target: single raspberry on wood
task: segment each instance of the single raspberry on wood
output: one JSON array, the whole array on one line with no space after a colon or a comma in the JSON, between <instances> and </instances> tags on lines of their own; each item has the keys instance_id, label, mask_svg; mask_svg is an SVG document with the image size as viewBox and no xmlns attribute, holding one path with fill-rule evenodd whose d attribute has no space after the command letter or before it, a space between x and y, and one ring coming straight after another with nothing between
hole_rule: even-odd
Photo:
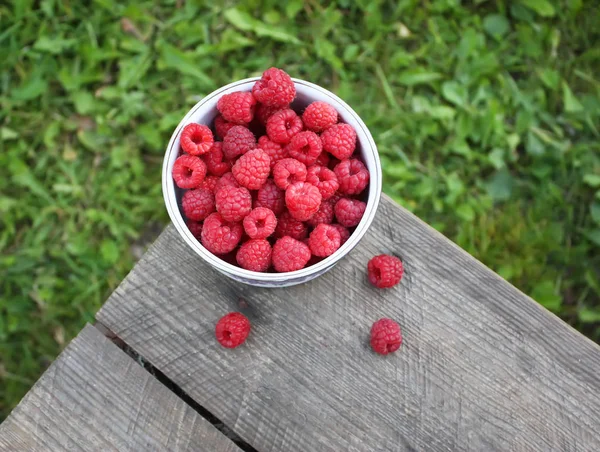
<instances>
[{"instance_id":1,"label":"single raspberry on wood","mask_svg":"<svg viewBox=\"0 0 600 452\"><path fill-rule=\"evenodd\" d=\"M269 118L275 113L284 108L276 106L269 106L259 103L256 108L255 112L255 116L258 120L261 125L265 126Z\"/></svg>"},{"instance_id":2,"label":"single raspberry on wood","mask_svg":"<svg viewBox=\"0 0 600 452\"><path fill-rule=\"evenodd\" d=\"M185 215L189 220L202 221L215 210L215 197L211 191L204 189L197 189L195 190L189 190L182 196L182 207Z\"/></svg>"},{"instance_id":3,"label":"single raspberry on wood","mask_svg":"<svg viewBox=\"0 0 600 452\"><path fill-rule=\"evenodd\" d=\"M215 334L218 341L224 348L234 348L244 343L248 336L251 329L251 325L248 319L243 314L236 312L231 312L221 318L217 323L215 329Z\"/></svg>"},{"instance_id":4,"label":"single raspberry on wood","mask_svg":"<svg viewBox=\"0 0 600 452\"><path fill-rule=\"evenodd\" d=\"M291 158L284 158L275 164L273 171L273 178L276 185L280 188L285 190L292 184L298 182L305 182L307 175L307 168L303 163Z\"/></svg>"},{"instance_id":5,"label":"single raspberry on wood","mask_svg":"<svg viewBox=\"0 0 600 452\"><path fill-rule=\"evenodd\" d=\"M210 150L214 141L213 133L208 126L199 124L191 123L185 126L181 134L180 143L183 150L188 154L196 156L204 154Z\"/></svg>"},{"instance_id":6,"label":"single raspberry on wood","mask_svg":"<svg viewBox=\"0 0 600 452\"><path fill-rule=\"evenodd\" d=\"M218 136L222 139L223 139L232 127L236 126L236 124L234 123L227 122L221 115L217 115L217 116L214 121L214 125L217 136Z\"/></svg>"},{"instance_id":7,"label":"single raspberry on wood","mask_svg":"<svg viewBox=\"0 0 600 452\"><path fill-rule=\"evenodd\" d=\"M265 151L270 157L271 168L272 170L277 162L289 156L288 155L286 148L279 144L272 141L266 136L261 136L258 141L258 145L257 147Z\"/></svg>"},{"instance_id":8,"label":"single raspberry on wood","mask_svg":"<svg viewBox=\"0 0 600 452\"><path fill-rule=\"evenodd\" d=\"M214 191L215 195L221 188L228 187L240 187L232 172L228 172L223 175L218 181L215 186Z\"/></svg>"},{"instance_id":9,"label":"single raspberry on wood","mask_svg":"<svg viewBox=\"0 0 600 452\"><path fill-rule=\"evenodd\" d=\"M217 212L220 213L225 221L234 222L242 221L244 217L250 213L252 206L252 198L250 192L245 187L235 187L227 186L220 189L216 192L215 199Z\"/></svg>"},{"instance_id":10,"label":"single raspberry on wood","mask_svg":"<svg viewBox=\"0 0 600 452\"><path fill-rule=\"evenodd\" d=\"M174 163L172 173L174 181L178 187L185 189L195 188L199 186L205 178L207 170L206 164L198 157L184 154L177 158Z\"/></svg>"},{"instance_id":11,"label":"single raspberry on wood","mask_svg":"<svg viewBox=\"0 0 600 452\"><path fill-rule=\"evenodd\" d=\"M309 247L313 255L324 257L330 256L332 254L341 246L341 238L338 230L330 225L326 224L318 224L309 236Z\"/></svg>"},{"instance_id":12,"label":"single raspberry on wood","mask_svg":"<svg viewBox=\"0 0 600 452\"><path fill-rule=\"evenodd\" d=\"M276 215L280 215L285 209L285 192L276 186L275 182L271 179L267 179L265 183L258 191L256 200L253 205L256 207L265 207L271 210Z\"/></svg>"},{"instance_id":13,"label":"single raspberry on wood","mask_svg":"<svg viewBox=\"0 0 600 452\"><path fill-rule=\"evenodd\" d=\"M260 148L256 148L247 152L238 159L232 168L232 172L237 181L243 186L251 190L258 190L263 186L270 174L270 159L267 153Z\"/></svg>"},{"instance_id":14,"label":"single raspberry on wood","mask_svg":"<svg viewBox=\"0 0 600 452\"><path fill-rule=\"evenodd\" d=\"M382 254L374 257L368 262L368 276L370 283L379 288L391 288L401 281L403 274L403 265L401 260L394 256Z\"/></svg>"},{"instance_id":15,"label":"single raspberry on wood","mask_svg":"<svg viewBox=\"0 0 600 452\"><path fill-rule=\"evenodd\" d=\"M312 226L316 226L319 224L332 224L334 217L334 207L331 203L326 201L322 201L319 210L311 217L307 221L308 224Z\"/></svg>"},{"instance_id":16,"label":"single raspberry on wood","mask_svg":"<svg viewBox=\"0 0 600 452\"><path fill-rule=\"evenodd\" d=\"M215 142L209 151L203 157L203 159L206 164L209 174L216 176L221 176L231 170L231 163L224 160L223 146L223 142Z\"/></svg>"},{"instance_id":17,"label":"single raspberry on wood","mask_svg":"<svg viewBox=\"0 0 600 452\"><path fill-rule=\"evenodd\" d=\"M289 236L295 239L300 240L305 239L308 235L308 229L305 223L294 218L287 211L279 216L277 224L275 231L275 237L280 238L287 236Z\"/></svg>"},{"instance_id":18,"label":"single raspberry on wood","mask_svg":"<svg viewBox=\"0 0 600 452\"><path fill-rule=\"evenodd\" d=\"M257 207L250 212L243 220L243 224L246 234L253 239L264 239L271 235L275 230L277 224L277 220L274 213L270 209L263 207Z\"/></svg>"},{"instance_id":19,"label":"single raspberry on wood","mask_svg":"<svg viewBox=\"0 0 600 452\"><path fill-rule=\"evenodd\" d=\"M400 327L394 320L387 318L383 318L372 324L370 343L373 350L378 353L384 355L394 352L400 348L402 341L402 336Z\"/></svg>"},{"instance_id":20,"label":"single raspberry on wood","mask_svg":"<svg viewBox=\"0 0 600 452\"><path fill-rule=\"evenodd\" d=\"M314 164L322 151L322 144L318 135L310 130L297 133L286 147L287 152L290 157L294 158L308 166Z\"/></svg>"},{"instance_id":21,"label":"single raspberry on wood","mask_svg":"<svg viewBox=\"0 0 600 452\"><path fill-rule=\"evenodd\" d=\"M192 234L197 240L201 240L202 225L204 224L200 221L187 220L186 224L187 224L189 230Z\"/></svg>"},{"instance_id":22,"label":"single raspberry on wood","mask_svg":"<svg viewBox=\"0 0 600 452\"><path fill-rule=\"evenodd\" d=\"M206 176L202 182L198 187L200 189L204 189L208 190L213 193L215 193L215 189L219 180L219 178L215 176L209 175L211 176Z\"/></svg>"},{"instance_id":23,"label":"single raspberry on wood","mask_svg":"<svg viewBox=\"0 0 600 452\"><path fill-rule=\"evenodd\" d=\"M313 165L307 169L307 173L306 182L310 183L318 188L324 200L330 199L335 194L339 187L338 179L334 172L323 166Z\"/></svg>"},{"instance_id":24,"label":"single raspberry on wood","mask_svg":"<svg viewBox=\"0 0 600 452\"><path fill-rule=\"evenodd\" d=\"M356 142L357 136L353 127L347 124L336 124L324 131L321 135L321 140L324 147L322 148L340 160L346 159L350 157L356 148Z\"/></svg>"},{"instance_id":25,"label":"single raspberry on wood","mask_svg":"<svg viewBox=\"0 0 600 452\"><path fill-rule=\"evenodd\" d=\"M272 261L274 269L278 272L288 272L303 269L310 259L311 255L309 247L300 241L288 236L286 236L277 240L273 248L272 255Z\"/></svg>"},{"instance_id":26,"label":"single raspberry on wood","mask_svg":"<svg viewBox=\"0 0 600 452\"><path fill-rule=\"evenodd\" d=\"M317 132L321 132L337 123L338 119L338 114L334 107L324 102L317 101L310 104L305 110L302 116L303 122L308 129Z\"/></svg>"},{"instance_id":27,"label":"single raspberry on wood","mask_svg":"<svg viewBox=\"0 0 600 452\"><path fill-rule=\"evenodd\" d=\"M222 149L226 159L232 160L239 156L256 147L256 140L254 135L247 127L241 126L234 126L228 132L223 141Z\"/></svg>"},{"instance_id":28,"label":"single raspberry on wood","mask_svg":"<svg viewBox=\"0 0 600 452\"><path fill-rule=\"evenodd\" d=\"M226 222L220 213L213 213L204 220L201 236L201 242L204 247L212 253L221 255L228 253L237 247L242 237L244 227L239 223Z\"/></svg>"},{"instance_id":29,"label":"single raspberry on wood","mask_svg":"<svg viewBox=\"0 0 600 452\"><path fill-rule=\"evenodd\" d=\"M340 246L341 246L349 239L350 235L350 231L346 228L343 226L339 224L332 224L331 226L337 229L340 234L341 241L340 242Z\"/></svg>"},{"instance_id":30,"label":"single raspberry on wood","mask_svg":"<svg viewBox=\"0 0 600 452\"><path fill-rule=\"evenodd\" d=\"M306 221L316 213L320 207L322 199L321 195L316 186L303 182L298 182L289 186L287 190L286 189L285 199L288 210L293 217L301 221Z\"/></svg>"},{"instance_id":31,"label":"single raspberry on wood","mask_svg":"<svg viewBox=\"0 0 600 452\"><path fill-rule=\"evenodd\" d=\"M217 108L218 110L226 121L238 124L247 124L251 122L253 118L256 101L252 93L239 91L224 95L217 101Z\"/></svg>"},{"instance_id":32,"label":"single raspberry on wood","mask_svg":"<svg viewBox=\"0 0 600 452\"><path fill-rule=\"evenodd\" d=\"M274 142L282 144L288 144L293 137L302 130L303 126L301 118L291 109L284 109L273 114L268 120L266 126L267 135Z\"/></svg>"},{"instance_id":33,"label":"single raspberry on wood","mask_svg":"<svg viewBox=\"0 0 600 452\"><path fill-rule=\"evenodd\" d=\"M351 195L358 194L362 192L368 184L370 176L368 170L360 160L354 159L341 161L334 169L334 173L336 174L339 184L339 190L342 194Z\"/></svg>"},{"instance_id":34,"label":"single raspberry on wood","mask_svg":"<svg viewBox=\"0 0 600 452\"><path fill-rule=\"evenodd\" d=\"M366 209L366 203L358 200L346 198L342 198L336 203L334 208L336 219L342 226L351 227L358 225Z\"/></svg>"},{"instance_id":35,"label":"single raspberry on wood","mask_svg":"<svg viewBox=\"0 0 600 452\"><path fill-rule=\"evenodd\" d=\"M267 106L284 107L291 103L294 99L296 94L295 86L290 76L284 71L280 69L272 67L263 73L261 79L256 82L251 92L258 101Z\"/></svg>"},{"instance_id":36,"label":"single raspberry on wood","mask_svg":"<svg viewBox=\"0 0 600 452\"><path fill-rule=\"evenodd\" d=\"M249 240L241 245L236 256L237 263L243 268L247 270L261 272L267 271L271 264L272 250L270 243L264 239L259 238Z\"/></svg>"}]
</instances>

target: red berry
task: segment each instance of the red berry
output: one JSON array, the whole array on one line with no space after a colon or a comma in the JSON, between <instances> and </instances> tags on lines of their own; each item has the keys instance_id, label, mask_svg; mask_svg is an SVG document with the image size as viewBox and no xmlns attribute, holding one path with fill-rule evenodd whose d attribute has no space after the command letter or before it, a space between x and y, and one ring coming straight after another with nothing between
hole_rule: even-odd
<instances>
[{"instance_id":1,"label":"red berry","mask_svg":"<svg viewBox=\"0 0 600 452\"><path fill-rule=\"evenodd\" d=\"M226 121L238 124L247 124L251 122L253 118L256 101L252 93L239 91L224 95L218 100L217 107L222 116Z\"/></svg>"},{"instance_id":2,"label":"red berry","mask_svg":"<svg viewBox=\"0 0 600 452\"><path fill-rule=\"evenodd\" d=\"M363 163L356 159L342 161L334 168L334 172L337 177L339 184L339 190L341 194L352 195L361 193L367 185L370 177L369 172Z\"/></svg>"},{"instance_id":3,"label":"red berry","mask_svg":"<svg viewBox=\"0 0 600 452\"><path fill-rule=\"evenodd\" d=\"M218 190L215 195L216 209L222 216L225 221L234 222L242 221L244 217L250 213L252 205L252 198L250 193L245 187L235 187L227 186Z\"/></svg>"},{"instance_id":4,"label":"red berry","mask_svg":"<svg viewBox=\"0 0 600 452\"><path fill-rule=\"evenodd\" d=\"M182 149L187 153L195 156L204 154L210 150L214 141L213 133L208 126L199 124L191 123L184 127L183 132L182 130L180 141Z\"/></svg>"},{"instance_id":5,"label":"red berry","mask_svg":"<svg viewBox=\"0 0 600 452\"><path fill-rule=\"evenodd\" d=\"M215 254L225 254L230 252L237 246L241 239L243 232L243 228L241 224L228 222L218 213L213 213L205 219L202 230L201 239L202 244L206 249Z\"/></svg>"},{"instance_id":6,"label":"red berry","mask_svg":"<svg viewBox=\"0 0 600 452\"><path fill-rule=\"evenodd\" d=\"M245 154L247 151L256 147L256 140L254 134L247 128L243 126L234 126L228 132L223 141L223 145L222 149L225 156L228 160L232 160L241 155Z\"/></svg>"},{"instance_id":7,"label":"red berry","mask_svg":"<svg viewBox=\"0 0 600 452\"><path fill-rule=\"evenodd\" d=\"M334 172L325 167L314 165L308 168L307 173L306 182L310 183L318 188L324 200L331 198L339 188L339 185L337 177Z\"/></svg>"},{"instance_id":8,"label":"red berry","mask_svg":"<svg viewBox=\"0 0 600 452\"><path fill-rule=\"evenodd\" d=\"M328 167L330 160L330 154L325 151L323 151L319 156L316 161L315 164L319 166L322 166L328 168Z\"/></svg>"},{"instance_id":9,"label":"red berry","mask_svg":"<svg viewBox=\"0 0 600 452\"><path fill-rule=\"evenodd\" d=\"M237 160L232 169L232 172L237 181L243 186L251 190L257 190L264 185L270 173L270 159L266 152L258 148L249 151L243 155Z\"/></svg>"},{"instance_id":10,"label":"red berry","mask_svg":"<svg viewBox=\"0 0 600 452\"><path fill-rule=\"evenodd\" d=\"M219 180L219 178L215 176L206 176L204 180L202 182L198 187L200 189L204 189L208 190L213 193L215 193L215 188Z\"/></svg>"},{"instance_id":11,"label":"red berry","mask_svg":"<svg viewBox=\"0 0 600 452\"><path fill-rule=\"evenodd\" d=\"M289 109L281 110L273 114L268 120L266 126L267 134L271 140L277 143L285 144L289 143L293 136L302 131L303 126L302 121L293 110Z\"/></svg>"},{"instance_id":12,"label":"red berry","mask_svg":"<svg viewBox=\"0 0 600 452\"><path fill-rule=\"evenodd\" d=\"M298 182L304 182L307 176L307 168L303 163L291 158L285 158L276 163L273 169L273 178L276 185L280 188L285 190L292 184Z\"/></svg>"},{"instance_id":13,"label":"red berry","mask_svg":"<svg viewBox=\"0 0 600 452\"><path fill-rule=\"evenodd\" d=\"M403 265L401 260L395 256L385 255L384 254L373 257L368 263L368 276L370 283L379 288L391 288L400 282L403 274Z\"/></svg>"},{"instance_id":14,"label":"red berry","mask_svg":"<svg viewBox=\"0 0 600 452\"><path fill-rule=\"evenodd\" d=\"M236 258L238 264L243 268L250 271L265 272L270 267L271 263L272 251L270 243L264 239L252 239L242 244L237 253Z\"/></svg>"},{"instance_id":15,"label":"red berry","mask_svg":"<svg viewBox=\"0 0 600 452\"><path fill-rule=\"evenodd\" d=\"M289 156L288 155L286 148L279 144L272 141L266 136L261 136L258 141L258 148L262 149L269 155L270 159L271 168L272 170L277 162Z\"/></svg>"},{"instance_id":16,"label":"red berry","mask_svg":"<svg viewBox=\"0 0 600 452\"><path fill-rule=\"evenodd\" d=\"M218 181L214 189L214 193L216 194L221 188L228 187L240 187L239 183L238 183L233 174L233 173L229 172L225 174L218 180Z\"/></svg>"},{"instance_id":17,"label":"red berry","mask_svg":"<svg viewBox=\"0 0 600 452\"><path fill-rule=\"evenodd\" d=\"M272 179L268 179L265 183L258 191L256 200L254 204L255 207L265 207L271 210L276 215L280 215L285 209L285 192L277 187Z\"/></svg>"},{"instance_id":18,"label":"red berry","mask_svg":"<svg viewBox=\"0 0 600 452\"><path fill-rule=\"evenodd\" d=\"M217 137L218 135L221 139L225 139L224 138L230 129L236 125L235 123L231 123L226 121L225 120L221 115L217 115L217 116L214 121L214 126L216 131Z\"/></svg>"},{"instance_id":19,"label":"red berry","mask_svg":"<svg viewBox=\"0 0 600 452\"><path fill-rule=\"evenodd\" d=\"M224 348L234 348L244 343L249 334L251 327L249 320L242 314L237 312L231 312L224 316L216 323L215 334L218 341Z\"/></svg>"},{"instance_id":20,"label":"red berry","mask_svg":"<svg viewBox=\"0 0 600 452\"><path fill-rule=\"evenodd\" d=\"M186 223L190 232L191 232L194 237L198 240L202 239L201 238L202 227L203 223L198 221L188 220Z\"/></svg>"},{"instance_id":21,"label":"red berry","mask_svg":"<svg viewBox=\"0 0 600 452\"><path fill-rule=\"evenodd\" d=\"M281 107L275 106L269 106L259 103L256 108L255 113L255 118L257 118L260 124L264 126L269 118L273 114L282 109Z\"/></svg>"},{"instance_id":22,"label":"red berry","mask_svg":"<svg viewBox=\"0 0 600 452\"><path fill-rule=\"evenodd\" d=\"M209 152L204 155L203 158L206 165L209 173L215 176L221 176L227 172L231 170L231 163L224 160L223 147L223 142L215 142Z\"/></svg>"},{"instance_id":23,"label":"red berry","mask_svg":"<svg viewBox=\"0 0 600 452\"><path fill-rule=\"evenodd\" d=\"M182 201L182 207L185 215L189 220L202 221L215 210L215 197L211 191L204 189L188 190L183 196Z\"/></svg>"},{"instance_id":24,"label":"red berry","mask_svg":"<svg viewBox=\"0 0 600 452\"><path fill-rule=\"evenodd\" d=\"M207 169L206 164L198 157L184 154L176 159L173 166L173 178L177 186L184 189L196 188L201 184L205 177Z\"/></svg>"},{"instance_id":25,"label":"red berry","mask_svg":"<svg viewBox=\"0 0 600 452\"><path fill-rule=\"evenodd\" d=\"M384 355L394 352L400 348L402 341L402 336L400 326L393 320L387 318L383 318L372 324L370 343L373 350L378 353Z\"/></svg>"},{"instance_id":26,"label":"red berry","mask_svg":"<svg viewBox=\"0 0 600 452\"><path fill-rule=\"evenodd\" d=\"M360 221L366 209L366 203L358 200L346 198L341 198L335 205L334 209L337 220L342 226L349 227L356 226Z\"/></svg>"},{"instance_id":27,"label":"red berry","mask_svg":"<svg viewBox=\"0 0 600 452\"><path fill-rule=\"evenodd\" d=\"M277 240L273 248L272 255L272 261L274 269L278 272L288 272L303 269L310 259L311 255L309 247L305 244L289 236L285 236Z\"/></svg>"},{"instance_id":28,"label":"red berry","mask_svg":"<svg viewBox=\"0 0 600 452\"><path fill-rule=\"evenodd\" d=\"M309 239L309 247L313 255L324 257L330 256L332 254L341 246L341 239L339 231L335 228L328 224L318 224L311 233Z\"/></svg>"},{"instance_id":29,"label":"red berry","mask_svg":"<svg viewBox=\"0 0 600 452\"><path fill-rule=\"evenodd\" d=\"M275 232L275 237L280 238L285 236L289 236L297 240L301 240L307 237L308 233L308 228L303 222L296 219L291 216L288 212L284 212L278 219L278 220Z\"/></svg>"},{"instance_id":30,"label":"red berry","mask_svg":"<svg viewBox=\"0 0 600 452\"><path fill-rule=\"evenodd\" d=\"M343 226L339 224L332 224L331 226L337 229L340 234L340 238L341 238L340 242L340 246L341 246L349 239L350 235L350 231L346 228Z\"/></svg>"},{"instance_id":31,"label":"red berry","mask_svg":"<svg viewBox=\"0 0 600 452\"><path fill-rule=\"evenodd\" d=\"M295 85L288 74L284 71L280 69L272 67L264 72L260 80L256 82L252 89L252 93L257 100L267 106L285 107L294 100L296 93Z\"/></svg>"},{"instance_id":32,"label":"red berry","mask_svg":"<svg viewBox=\"0 0 600 452\"><path fill-rule=\"evenodd\" d=\"M300 132L294 136L286 147L287 152L290 157L294 158L308 166L314 164L322 151L322 144L320 138L313 131L303 131L305 132Z\"/></svg>"},{"instance_id":33,"label":"red berry","mask_svg":"<svg viewBox=\"0 0 600 452\"><path fill-rule=\"evenodd\" d=\"M323 145L323 149L342 161L343 160L349 158L355 150L357 136L353 127L347 124L336 124L324 131L321 135L321 140Z\"/></svg>"},{"instance_id":34,"label":"red berry","mask_svg":"<svg viewBox=\"0 0 600 452\"><path fill-rule=\"evenodd\" d=\"M330 202L322 201L319 210L311 217L306 222L313 227L319 224L332 224L334 217L334 206Z\"/></svg>"},{"instance_id":35,"label":"red berry","mask_svg":"<svg viewBox=\"0 0 600 452\"><path fill-rule=\"evenodd\" d=\"M319 209L322 199L321 195L316 186L303 182L298 182L289 186L285 194L286 205L291 215L298 220L305 221L314 215Z\"/></svg>"},{"instance_id":36,"label":"red berry","mask_svg":"<svg viewBox=\"0 0 600 452\"><path fill-rule=\"evenodd\" d=\"M307 128L315 132L321 132L326 129L337 123L338 119L338 114L334 107L324 102L317 101L310 104L305 110L302 116L303 122Z\"/></svg>"},{"instance_id":37,"label":"red berry","mask_svg":"<svg viewBox=\"0 0 600 452\"><path fill-rule=\"evenodd\" d=\"M250 212L243 220L243 224L246 234L253 239L264 239L271 235L275 230L277 224L277 220L274 214L270 209L263 207L257 207Z\"/></svg>"}]
</instances>

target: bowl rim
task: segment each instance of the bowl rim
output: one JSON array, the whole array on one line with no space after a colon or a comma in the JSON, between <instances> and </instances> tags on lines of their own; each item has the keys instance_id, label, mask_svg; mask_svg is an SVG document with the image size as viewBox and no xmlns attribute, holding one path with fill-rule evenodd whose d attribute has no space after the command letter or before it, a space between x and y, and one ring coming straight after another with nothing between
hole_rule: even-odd
<instances>
[{"instance_id":1,"label":"bowl rim","mask_svg":"<svg viewBox=\"0 0 600 452\"><path fill-rule=\"evenodd\" d=\"M305 278L325 271L330 268L345 256L359 243L374 219L380 200L382 188L382 170L377 147L369 130L361 118L347 103L330 91L315 84L301 79L292 78L294 83L318 91L323 95L329 97L345 109L345 115L351 115L361 129L362 134L366 139L366 143L360 142L364 152L369 151L373 154L375 165L375 174L371 174L369 185L369 190L365 214L346 243L330 256L311 266L296 271L281 273L266 273L247 270L230 264L207 250L190 232L178 206L175 189L175 184L171 175L173 151L179 155L179 149L174 146L176 140L184 126L190 122L190 118L205 104L212 99L233 88L257 81L261 77L251 77L228 84L208 94L193 106L177 125L168 143L163 161L162 182L163 197L170 218L178 232L190 247L208 263L219 271L239 277L260 282L283 282Z\"/></svg>"}]
</instances>

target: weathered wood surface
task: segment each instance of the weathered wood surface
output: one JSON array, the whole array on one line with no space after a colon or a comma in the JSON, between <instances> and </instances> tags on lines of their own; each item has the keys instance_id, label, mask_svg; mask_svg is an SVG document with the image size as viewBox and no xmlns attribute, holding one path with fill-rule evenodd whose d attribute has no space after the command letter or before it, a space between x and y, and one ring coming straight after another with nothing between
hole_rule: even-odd
<instances>
[{"instance_id":1,"label":"weathered wood surface","mask_svg":"<svg viewBox=\"0 0 600 452\"><path fill-rule=\"evenodd\" d=\"M387 197L383 197L376 221L359 246L332 271L310 283L286 289L258 289L236 283L212 270L181 241L174 228L169 226L100 311L97 318L259 451L298 451L513 450L600 451L600 348L543 308ZM400 287L384 291L369 287L364 270L369 258L384 251L402 256L407 271ZM252 321L253 329L246 345L234 350L223 349L214 338L214 324L225 313L247 305L244 311ZM383 358L370 351L367 334L373 321L383 316L397 319L403 328L404 343L399 353Z\"/></svg>"},{"instance_id":2,"label":"weathered wood surface","mask_svg":"<svg viewBox=\"0 0 600 452\"><path fill-rule=\"evenodd\" d=\"M78 450L101 451L183 451L232 452L240 450L237 446L100 333L96 328L88 325L70 344L0 427L0 450L20 452Z\"/></svg>"}]
</instances>

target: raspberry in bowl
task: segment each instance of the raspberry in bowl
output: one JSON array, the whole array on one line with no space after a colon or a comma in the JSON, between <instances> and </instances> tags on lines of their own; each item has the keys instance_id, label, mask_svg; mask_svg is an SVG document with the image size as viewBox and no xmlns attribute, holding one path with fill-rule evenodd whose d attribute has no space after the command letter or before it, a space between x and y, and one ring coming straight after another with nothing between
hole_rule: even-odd
<instances>
[{"instance_id":1,"label":"raspberry in bowl","mask_svg":"<svg viewBox=\"0 0 600 452\"><path fill-rule=\"evenodd\" d=\"M167 147L163 166L162 183L165 204L174 226L190 248L214 269L233 279L250 285L266 287L283 287L302 283L318 277L330 269L358 244L372 222L380 199L382 179L380 161L375 143L365 124L352 108L328 90L306 81L290 78L282 69L270 68L260 77L241 80L218 89L197 103L182 120L174 132ZM212 131L211 138L205 127Z\"/></svg>"}]
</instances>

